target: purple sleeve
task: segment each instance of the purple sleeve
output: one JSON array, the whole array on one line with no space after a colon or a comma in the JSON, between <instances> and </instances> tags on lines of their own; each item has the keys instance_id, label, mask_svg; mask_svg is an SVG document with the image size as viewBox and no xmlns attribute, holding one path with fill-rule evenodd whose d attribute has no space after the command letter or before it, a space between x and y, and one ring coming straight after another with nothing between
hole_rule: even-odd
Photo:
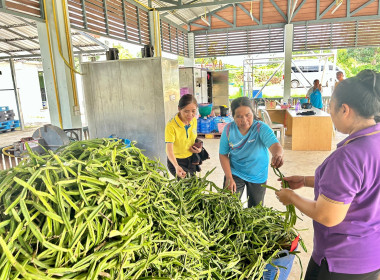
<instances>
[{"instance_id":1,"label":"purple sleeve","mask_svg":"<svg viewBox=\"0 0 380 280\"><path fill-rule=\"evenodd\" d=\"M356 195L361 189L362 181L362 174L358 170L349 160L349 158L341 158L345 156L339 153L338 156L331 157L325 162L322 170L320 170L320 176L317 183L319 190L319 195L323 195L334 202L338 202L342 203L347 204L351 203Z\"/></svg>"}]
</instances>

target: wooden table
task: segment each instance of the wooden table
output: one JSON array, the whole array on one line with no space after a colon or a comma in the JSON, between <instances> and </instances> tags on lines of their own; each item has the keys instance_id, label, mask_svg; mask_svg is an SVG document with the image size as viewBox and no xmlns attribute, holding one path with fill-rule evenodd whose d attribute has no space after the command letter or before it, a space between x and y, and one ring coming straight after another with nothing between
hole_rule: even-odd
<instances>
[{"instance_id":1,"label":"wooden table","mask_svg":"<svg viewBox=\"0 0 380 280\"><path fill-rule=\"evenodd\" d=\"M272 122L275 123L284 124L285 127L286 123L286 109L282 109L278 104L275 109L266 109L265 106L259 106L258 109L258 114L260 118L262 118L260 109L265 109L268 113L270 117Z\"/></svg>"},{"instance_id":2,"label":"wooden table","mask_svg":"<svg viewBox=\"0 0 380 280\"><path fill-rule=\"evenodd\" d=\"M296 115L295 109L286 109L286 125L287 129L285 134L292 137L292 150L317 151L327 151L331 150L332 143L332 139L333 127L331 118L329 114L321 110L317 109L313 107L313 109L316 113L316 115ZM302 110L299 112L306 111L308 110Z\"/></svg>"}]
</instances>

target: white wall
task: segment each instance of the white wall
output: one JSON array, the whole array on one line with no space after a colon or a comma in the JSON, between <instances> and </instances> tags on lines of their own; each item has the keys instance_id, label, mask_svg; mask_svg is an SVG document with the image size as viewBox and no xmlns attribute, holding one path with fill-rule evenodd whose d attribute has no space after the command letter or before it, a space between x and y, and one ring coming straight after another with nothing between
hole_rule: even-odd
<instances>
[{"instance_id":1,"label":"white wall","mask_svg":"<svg viewBox=\"0 0 380 280\"><path fill-rule=\"evenodd\" d=\"M48 110L44 110L42 107L42 102L40 89L38 75L38 71L42 71L42 64L34 62L29 63L15 62L15 66L17 85L19 89L21 106L24 118L26 124L38 122L50 122L50 118ZM3 73L0 76L0 106L8 106L15 111L16 117L14 118L18 119L16 102L13 87L11 72L9 62L2 61L0 64L0 71ZM4 89L10 89L5 91Z\"/></svg>"}]
</instances>

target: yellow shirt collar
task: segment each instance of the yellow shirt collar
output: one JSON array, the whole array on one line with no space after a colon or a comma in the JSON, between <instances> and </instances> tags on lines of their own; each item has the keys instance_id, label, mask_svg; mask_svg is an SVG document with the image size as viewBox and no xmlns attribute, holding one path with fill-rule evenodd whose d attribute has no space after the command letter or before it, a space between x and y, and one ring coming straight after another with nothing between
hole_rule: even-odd
<instances>
[{"instance_id":1,"label":"yellow shirt collar","mask_svg":"<svg viewBox=\"0 0 380 280\"><path fill-rule=\"evenodd\" d=\"M179 118L178 113L177 113L174 118L174 119L176 123L179 127L184 128L185 126L181 119ZM190 121L189 126L189 127L191 126L194 119Z\"/></svg>"}]
</instances>

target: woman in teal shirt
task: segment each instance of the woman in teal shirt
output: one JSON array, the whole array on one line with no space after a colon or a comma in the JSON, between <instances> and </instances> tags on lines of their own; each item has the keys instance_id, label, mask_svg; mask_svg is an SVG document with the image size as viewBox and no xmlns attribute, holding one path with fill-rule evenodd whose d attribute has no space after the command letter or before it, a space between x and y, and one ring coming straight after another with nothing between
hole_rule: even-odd
<instances>
[{"instance_id":1,"label":"woman in teal shirt","mask_svg":"<svg viewBox=\"0 0 380 280\"><path fill-rule=\"evenodd\" d=\"M234 121L226 126L221 136L219 154L221 165L225 174L225 181L224 185L233 193L238 192L241 196L246 186L247 187L248 201L248 207L255 206L264 200L265 188L261 187L261 184L266 183L268 176L269 156L268 149L272 156L271 164L276 167L282 166L283 162L283 149L271 128L266 124L258 120L254 113L250 100L246 97L241 97L234 100L231 105L232 114Z\"/></svg>"},{"instance_id":2,"label":"woman in teal shirt","mask_svg":"<svg viewBox=\"0 0 380 280\"><path fill-rule=\"evenodd\" d=\"M313 107L320 109L324 108L323 107L321 90L321 86L318 79L314 80L314 86L308 90L307 97L310 97L310 103L311 103Z\"/></svg>"}]
</instances>

